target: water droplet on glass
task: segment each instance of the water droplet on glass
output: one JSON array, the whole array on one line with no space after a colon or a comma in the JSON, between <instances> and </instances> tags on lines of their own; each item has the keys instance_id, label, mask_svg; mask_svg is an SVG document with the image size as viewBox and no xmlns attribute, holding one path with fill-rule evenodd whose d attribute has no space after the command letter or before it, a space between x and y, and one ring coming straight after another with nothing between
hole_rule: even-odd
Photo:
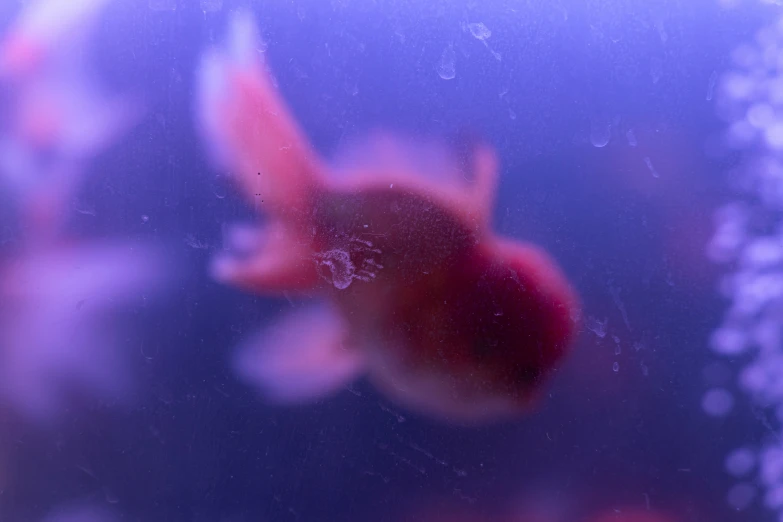
<instances>
[{"instance_id":1,"label":"water droplet on glass","mask_svg":"<svg viewBox=\"0 0 783 522\"><path fill-rule=\"evenodd\" d=\"M662 61L656 58L652 58L650 66L650 74L653 82L655 85L659 81L662 76L663 72L663 66Z\"/></svg>"},{"instance_id":2,"label":"water droplet on glass","mask_svg":"<svg viewBox=\"0 0 783 522\"><path fill-rule=\"evenodd\" d=\"M490 47L486 40L492 35L491 31L483 23L477 22L479 23L471 23L466 25L471 34L483 44L490 52L496 60L501 61L502 57L499 53L490 48Z\"/></svg>"},{"instance_id":3,"label":"water droplet on glass","mask_svg":"<svg viewBox=\"0 0 783 522\"><path fill-rule=\"evenodd\" d=\"M340 249L335 249L321 253L316 256L317 266L320 275L326 280L331 283L337 288L341 290L348 288L351 285L355 271L355 267L351 260L348 252Z\"/></svg>"},{"instance_id":4,"label":"water droplet on glass","mask_svg":"<svg viewBox=\"0 0 783 522\"><path fill-rule=\"evenodd\" d=\"M358 84L354 83L350 83L345 86L345 92L351 96L355 96L359 93Z\"/></svg>"},{"instance_id":5,"label":"water droplet on glass","mask_svg":"<svg viewBox=\"0 0 783 522\"><path fill-rule=\"evenodd\" d=\"M147 223L149 220L149 216L145 215L142 215L141 218L142 223Z\"/></svg>"},{"instance_id":6,"label":"water droplet on glass","mask_svg":"<svg viewBox=\"0 0 783 522\"><path fill-rule=\"evenodd\" d=\"M473 36L478 39L483 41L490 37L492 33L487 26L482 23L478 22L479 23L471 23L467 26Z\"/></svg>"},{"instance_id":7,"label":"water droplet on glass","mask_svg":"<svg viewBox=\"0 0 783 522\"><path fill-rule=\"evenodd\" d=\"M149 0L148 3L149 8L156 11L175 11L177 6L176 0Z\"/></svg>"},{"instance_id":8,"label":"water droplet on glass","mask_svg":"<svg viewBox=\"0 0 783 522\"><path fill-rule=\"evenodd\" d=\"M221 10L223 5L223 0L200 0L200 6L203 12L216 12Z\"/></svg>"},{"instance_id":9,"label":"water droplet on glass","mask_svg":"<svg viewBox=\"0 0 783 522\"><path fill-rule=\"evenodd\" d=\"M714 93L714 88L717 81L718 76L717 71L713 71L710 76L708 83L707 93L706 98L707 101L711 101L713 97Z\"/></svg>"},{"instance_id":10,"label":"water droplet on glass","mask_svg":"<svg viewBox=\"0 0 783 522\"><path fill-rule=\"evenodd\" d=\"M626 132L626 136L628 144L628 145L632 147L636 147L638 143L634 132L631 128Z\"/></svg>"},{"instance_id":11,"label":"water droplet on glass","mask_svg":"<svg viewBox=\"0 0 783 522\"><path fill-rule=\"evenodd\" d=\"M510 108L508 110L510 119L512 120L516 120L517 116L514 110Z\"/></svg>"},{"instance_id":12,"label":"water droplet on glass","mask_svg":"<svg viewBox=\"0 0 783 522\"><path fill-rule=\"evenodd\" d=\"M652 164L652 163L649 157L645 157L644 160L645 163L653 176L653 177L658 178L660 177L659 174Z\"/></svg>"},{"instance_id":13,"label":"water droplet on glass","mask_svg":"<svg viewBox=\"0 0 783 522\"><path fill-rule=\"evenodd\" d=\"M619 362L614 362L612 368L615 373L618 372L619 372Z\"/></svg>"},{"instance_id":14,"label":"water droplet on glass","mask_svg":"<svg viewBox=\"0 0 783 522\"><path fill-rule=\"evenodd\" d=\"M596 335L600 338L604 338L606 335L606 330L608 319L601 321L597 319L592 317L588 317L586 321L586 327Z\"/></svg>"},{"instance_id":15,"label":"water droplet on glass","mask_svg":"<svg viewBox=\"0 0 783 522\"><path fill-rule=\"evenodd\" d=\"M453 79L456 75L455 65L456 59L456 54L452 45L450 43L443 51L439 62L436 69L440 77L445 80Z\"/></svg>"},{"instance_id":16,"label":"water droplet on glass","mask_svg":"<svg viewBox=\"0 0 783 522\"><path fill-rule=\"evenodd\" d=\"M662 43L666 43L668 39L668 34L666 30L665 25L663 20L659 20L655 22L656 30L657 28Z\"/></svg>"},{"instance_id":17,"label":"water droplet on glass","mask_svg":"<svg viewBox=\"0 0 783 522\"><path fill-rule=\"evenodd\" d=\"M609 143L611 135L611 123L608 119L600 118L595 118L591 123L590 141L594 147L601 148Z\"/></svg>"}]
</instances>

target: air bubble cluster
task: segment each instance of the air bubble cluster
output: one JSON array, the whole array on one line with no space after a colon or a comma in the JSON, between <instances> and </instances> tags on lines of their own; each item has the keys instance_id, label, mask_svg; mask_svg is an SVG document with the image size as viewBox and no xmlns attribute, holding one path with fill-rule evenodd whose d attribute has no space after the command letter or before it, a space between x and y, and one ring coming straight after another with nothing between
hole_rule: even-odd
<instances>
[{"instance_id":1,"label":"air bubble cluster","mask_svg":"<svg viewBox=\"0 0 783 522\"><path fill-rule=\"evenodd\" d=\"M726 143L729 148L741 151L744 157L741 167L732 172L731 184L738 189L736 200L719 209L714 216L715 232L707 248L707 256L714 262L727 266L728 271L719 288L729 303L722 322L711 335L709 346L716 356L743 364L734 379L735 390L714 387L704 391L702 407L708 415L721 417L732 413L736 392L743 393L755 408L769 410L772 429L780 432L783 425L783 346L780 341L783 322L783 169L783 17L758 31L753 40L737 48L732 55L732 68L715 84L715 102L720 115L727 121ZM779 435L758 447L739 447L728 454L725 461L726 471L738 481L727 492L726 500L732 508L742 510L757 500L783 518L783 444Z\"/></svg>"}]
</instances>

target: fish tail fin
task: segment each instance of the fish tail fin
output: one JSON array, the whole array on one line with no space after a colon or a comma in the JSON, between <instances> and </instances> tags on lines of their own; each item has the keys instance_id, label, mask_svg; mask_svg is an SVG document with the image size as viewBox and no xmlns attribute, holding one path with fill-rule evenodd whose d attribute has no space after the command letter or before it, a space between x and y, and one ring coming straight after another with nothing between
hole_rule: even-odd
<instances>
[{"instance_id":1,"label":"fish tail fin","mask_svg":"<svg viewBox=\"0 0 783 522\"><path fill-rule=\"evenodd\" d=\"M277 214L306 209L305 203L309 194L319 183L321 169L317 155L298 126L276 89L272 79L259 57L260 39L251 17L246 13L236 12L231 20L228 42L221 48L209 50L203 57L198 76L197 112L202 134L216 163L232 172L246 198L256 203L260 200L270 213Z\"/></svg>"},{"instance_id":2,"label":"fish tail fin","mask_svg":"<svg viewBox=\"0 0 783 522\"><path fill-rule=\"evenodd\" d=\"M337 312L325 304L307 306L289 314L275 324L264 330L239 350L234 360L234 367L242 378L253 385L270 401L279 404L287 404L311 402L332 394L358 376L366 368L362 353L350 346L346 346L346 327Z\"/></svg>"}]
</instances>

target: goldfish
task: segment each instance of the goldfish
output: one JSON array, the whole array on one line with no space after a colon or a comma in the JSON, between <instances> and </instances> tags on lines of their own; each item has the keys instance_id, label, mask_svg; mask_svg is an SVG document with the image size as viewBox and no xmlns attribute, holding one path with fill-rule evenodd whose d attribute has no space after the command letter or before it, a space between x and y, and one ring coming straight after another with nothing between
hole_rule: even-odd
<instances>
[{"instance_id":1,"label":"goldfish","mask_svg":"<svg viewBox=\"0 0 783 522\"><path fill-rule=\"evenodd\" d=\"M493 233L491 220L499 166L495 152L483 142L471 142L462 165L454 151L434 144L413 143L383 132L372 134L331 166L319 157L285 104L257 50L262 46L251 15L240 11L232 16L227 42L205 52L199 71L196 109L202 135L215 164L230 171L242 194L267 218L260 227L235 226L228 235L228 248L214 259L210 270L217 281L264 296L302 296L303 304L249 338L237 352L234 364L243 378L251 381L268 399L279 404L306 403L331 395L364 374L388 399L405 408L447 422L471 424L511 418L530 411L548 378L570 349L578 324L579 302L575 291L552 257L541 248Z\"/></svg>"}]
</instances>

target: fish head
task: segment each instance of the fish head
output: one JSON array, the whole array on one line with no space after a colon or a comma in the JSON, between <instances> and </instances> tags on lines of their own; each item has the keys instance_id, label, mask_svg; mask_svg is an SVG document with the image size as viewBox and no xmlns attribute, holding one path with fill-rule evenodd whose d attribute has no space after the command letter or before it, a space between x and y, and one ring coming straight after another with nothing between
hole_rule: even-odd
<instances>
[{"instance_id":1,"label":"fish head","mask_svg":"<svg viewBox=\"0 0 783 522\"><path fill-rule=\"evenodd\" d=\"M537 248L510 241L490 238L482 246L433 276L414 285L400 285L400 290L389 307L374 350L370 371L378 386L401 403L434 416L460 423L475 423L514 417L529 411L542 391L548 377L567 353L576 329L577 298L552 259Z\"/></svg>"}]
</instances>

